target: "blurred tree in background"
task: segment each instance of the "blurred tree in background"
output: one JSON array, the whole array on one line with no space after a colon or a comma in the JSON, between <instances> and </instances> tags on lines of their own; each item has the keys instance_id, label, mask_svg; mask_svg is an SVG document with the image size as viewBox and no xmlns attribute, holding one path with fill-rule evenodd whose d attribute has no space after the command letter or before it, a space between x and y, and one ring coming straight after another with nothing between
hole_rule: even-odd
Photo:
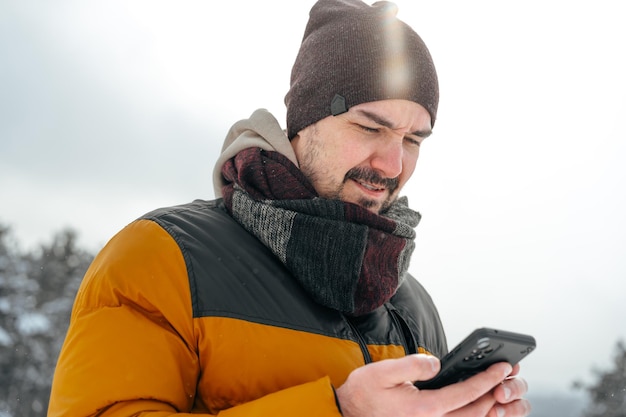
<instances>
[{"instance_id":1,"label":"blurred tree in background","mask_svg":"<svg viewBox=\"0 0 626 417\"><path fill-rule=\"evenodd\" d=\"M622 342L618 342L616 348L616 352L614 360L614 368L609 370L594 370L593 372L596 376L596 383L587 385L580 382L575 382L575 387L586 391L590 398L590 402L587 410L583 413L583 417L626 417L626 345Z\"/></svg>"},{"instance_id":2,"label":"blurred tree in background","mask_svg":"<svg viewBox=\"0 0 626 417\"><path fill-rule=\"evenodd\" d=\"M94 256L77 247L76 233L68 229L57 233L49 244L43 244L36 250L29 252L21 252L8 227L0 224L0 417L37 417L46 415L52 377L57 358L67 330L73 300L83 275Z\"/></svg>"}]
</instances>

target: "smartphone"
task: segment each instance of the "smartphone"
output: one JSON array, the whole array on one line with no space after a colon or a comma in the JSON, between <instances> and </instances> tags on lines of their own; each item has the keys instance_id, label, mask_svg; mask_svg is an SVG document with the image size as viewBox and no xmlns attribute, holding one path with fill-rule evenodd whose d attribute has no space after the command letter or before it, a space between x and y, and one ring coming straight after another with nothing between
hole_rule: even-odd
<instances>
[{"instance_id":1,"label":"smartphone","mask_svg":"<svg viewBox=\"0 0 626 417\"><path fill-rule=\"evenodd\" d=\"M442 359L440 372L431 380L415 382L415 386L421 389L436 389L454 383L462 381L486 369L492 364L500 362L507 362L514 366L536 348L536 342L533 336L488 328L480 328L475 330Z\"/></svg>"}]
</instances>

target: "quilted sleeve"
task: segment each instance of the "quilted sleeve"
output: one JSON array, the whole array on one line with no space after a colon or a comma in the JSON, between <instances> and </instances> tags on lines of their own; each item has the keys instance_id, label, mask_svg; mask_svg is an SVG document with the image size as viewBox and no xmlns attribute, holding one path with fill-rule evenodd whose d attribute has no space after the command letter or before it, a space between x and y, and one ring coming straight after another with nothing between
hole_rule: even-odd
<instances>
[{"instance_id":1,"label":"quilted sleeve","mask_svg":"<svg viewBox=\"0 0 626 417\"><path fill-rule=\"evenodd\" d=\"M190 415L196 408L196 385L201 373L193 324L189 289L184 258L178 246L171 236L155 223L148 220L139 220L126 227L112 239L98 255L88 270L76 298L68 331L55 372L47 416L151 416ZM231 417L256 415L263 416L341 416L335 401L333 388L328 377L316 381L289 388L223 411L219 415Z\"/></svg>"}]
</instances>

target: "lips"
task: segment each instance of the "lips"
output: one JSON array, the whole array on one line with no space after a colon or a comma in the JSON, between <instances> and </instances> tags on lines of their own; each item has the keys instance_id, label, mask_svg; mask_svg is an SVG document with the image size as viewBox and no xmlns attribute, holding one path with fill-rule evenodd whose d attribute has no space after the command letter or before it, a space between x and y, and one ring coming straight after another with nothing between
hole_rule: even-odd
<instances>
[{"instance_id":1,"label":"lips","mask_svg":"<svg viewBox=\"0 0 626 417\"><path fill-rule=\"evenodd\" d=\"M377 192L384 191L385 191L385 187L379 186L374 185L358 181L357 181L360 185L368 190Z\"/></svg>"},{"instance_id":2,"label":"lips","mask_svg":"<svg viewBox=\"0 0 626 417\"><path fill-rule=\"evenodd\" d=\"M375 171L374 170L361 167L357 167L349 170L346 175L344 181L353 180L363 192L369 193L372 197L379 198L383 194L388 192L391 196L397 188L399 184L399 178L385 178Z\"/></svg>"}]
</instances>

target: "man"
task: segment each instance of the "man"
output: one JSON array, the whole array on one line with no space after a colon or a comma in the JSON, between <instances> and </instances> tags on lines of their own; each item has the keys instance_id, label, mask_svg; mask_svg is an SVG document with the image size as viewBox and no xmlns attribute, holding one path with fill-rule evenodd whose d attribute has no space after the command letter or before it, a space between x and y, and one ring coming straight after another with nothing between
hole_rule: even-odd
<instances>
[{"instance_id":1,"label":"man","mask_svg":"<svg viewBox=\"0 0 626 417\"><path fill-rule=\"evenodd\" d=\"M508 364L497 364L469 380L438 390L418 390L411 382L433 378L448 347L438 315L429 295L407 272L418 215L399 194L413 172L422 142L433 130L438 102L438 81L429 52L415 31L396 18L396 7L384 1L369 6L357 0L320 0L312 9L286 98L287 134L270 114L262 109L231 127L215 170L216 192L224 198L156 210L131 223L111 240L93 262L76 297L71 323L54 376L49 416L159 416L195 414L229 416L527 416L526 384Z\"/></svg>"}]
</instances>

